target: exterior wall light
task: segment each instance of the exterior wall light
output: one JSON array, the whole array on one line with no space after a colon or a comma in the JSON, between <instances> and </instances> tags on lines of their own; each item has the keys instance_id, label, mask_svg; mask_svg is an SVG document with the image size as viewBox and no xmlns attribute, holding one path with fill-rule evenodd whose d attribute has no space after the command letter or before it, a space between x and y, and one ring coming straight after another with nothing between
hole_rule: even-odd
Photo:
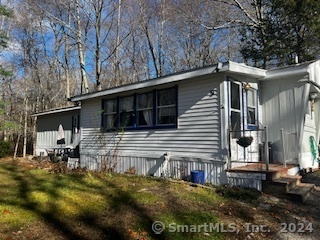
<instances>
[{"instance_id":1,"label":"exterior wall light","mask_svg":"<svg viewBox=\"0 0 320 240\"><path fill-rule=\"evenodd\" d=\"M313 113L314 110L314 105L316 96L317 98L317 93L310 93L309 97L311 102L311 110Z\"/></svg>"},{"instance_id":2,"label":"exterior wall light","mask_svg":"<svg viewBox=\"0 0 320 240\"><path fill-rule=\"evenodd\" d=\"M250 84L249 83L245 83L243 87L246 92L251 88Z\"/></svg>"}]
</instances>

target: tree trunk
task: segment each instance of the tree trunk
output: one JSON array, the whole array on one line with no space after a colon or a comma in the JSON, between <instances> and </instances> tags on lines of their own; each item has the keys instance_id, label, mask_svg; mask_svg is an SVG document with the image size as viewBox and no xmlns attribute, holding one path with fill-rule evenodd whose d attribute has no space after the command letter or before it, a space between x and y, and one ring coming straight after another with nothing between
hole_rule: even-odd
<instances>
[{"instance_id":1,"label":"tree trunk","mask_svg":"<svg viewBox=\"0 0 320 240\"><path fill-rule=\"evenodd\" d=\"M121 17L121 8L122 0L118 0L118 11L117 22L116 39L116 45L114 61L114 66L115 82L119 83L119 82L120 78L120 63L118 54L119 54L120 36ZM121 82L120 82L121 85L123 83Z\"/></svg>"},{"instance_id":2,"label":"tree trunk","mask_svg":"<svg viewBox=\"0 0 320 240\"><path fill-rule=\"evenodd\" d=\"M85 66L84 50L83 49L82 34L81 25L79 0L76 0L75 2L76 14L76 36L78 52L79 64L80 64L81 80L81 93L88 93L89 91Z\"/></svg>"},{"instance_id":3,"label":"tree trunk","mask_svg":"<svg viewBox=\"0 0 320 240\"><path fill-rule=\"evenodd\" d=\"M101 75L101 42L100 44L101 36L101 17L103 5L103 1L99 0L98 2L98 6L96 8L96 13L95 11L96 19L95 29L96 37L96 48L95 52L96 70L96 87L99 92L101 89L101 79L100 81Z\"/></svg>"},{"instance_id":4,"label":"tree trunk","mask_svg":"<svg viewBox=\"0 0 320 240\"><path fill-rule=\"evenodd\" d=\"M28 100L27 95L24 100L25 104L24 119L24 132L23 149L23 156L25 159L27 152L27 131L28 123L27 125L28 115Z\"/></svg>"}]
</instances>

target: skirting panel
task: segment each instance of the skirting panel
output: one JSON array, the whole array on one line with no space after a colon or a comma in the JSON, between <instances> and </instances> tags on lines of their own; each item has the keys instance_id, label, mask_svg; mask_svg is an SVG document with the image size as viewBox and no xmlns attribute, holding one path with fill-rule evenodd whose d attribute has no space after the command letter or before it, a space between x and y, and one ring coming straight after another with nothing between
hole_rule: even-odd
<instances>
[{"instance_id":1,"label":"skirting panel","mask_svg":"<svg viewBox=\"0 0 320 240\"><path fill-rule=\"evenodd\" d=\"M191 170L203 170L205 174L205 182L216 185L227 184L227 178L225 170L225 162L217 160L213 161L200 158L195 158L183 157L175 158L172 156L169 157L163 156L159 158L132 156L108 156L85 154L81 154L80 162L80 166L89 170L96 171L107 171L111 172L144 175L179 179L190 180Z\"/></svg>"}]
</instances>

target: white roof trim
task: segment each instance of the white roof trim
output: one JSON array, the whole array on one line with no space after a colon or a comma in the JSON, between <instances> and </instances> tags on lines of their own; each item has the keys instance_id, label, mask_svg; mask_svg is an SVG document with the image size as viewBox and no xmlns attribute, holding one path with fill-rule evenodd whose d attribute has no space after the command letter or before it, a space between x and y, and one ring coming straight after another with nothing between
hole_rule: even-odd
<instances>
[{"instance_id":1,"label":"white roof trim","mask_svg":"<svg viewBox=\"0 0 320 240\"><path fill-rule=\"evenodd\" d=\"M66 112L68 111L79 110L81 109L81 106L72 106L70 107L66 107L57 109L53 109L46 111L33 114L30 116L34 117L46 115L57 113Z\"/></svg>"},{"instance_id":2,"label":"white roof trim","mask_svg":"<svg viewBox=\"0 0 320 240\"><path fill-rule=\"evenodd\" d=\"M230 72L239 74L249 76L256 78L261 78L266 76L267 72L267 70L257 68L245 65L246 64L241 64L234 62L229 62L229 67L228 71Z\"/></svg>"},{"instance_id":3,"label":"white roof trim","mask_svg":"<svg viewBox=\"0 0 320 240\"><path fill-rule=\"evenodd\" d=\"M171 75L149 80L147 80L131 84L113 88L91 93L75 96L71 98L71 101L80 101L104 96L129 91L155 86L168 83L173 83L195 77L198 77L206 75L213 74L220 72L227 72L245 75L257 78L261 78L266 76L266 70L264 70L233 62L228 62L223 64L221 63L211 66L180 73L173 74Z\"/></svg>"},{"instance_id":4,"label":"white roof trim","mask_svg":"<svg viewBox=\"0 0 320 240\"><path fill-rule=\"evenodd\" d=\"M147 80L131 84L113 88L108 89L97 92L90 93L71 97L71 101L79 101L87 99L95 98L127 91L135 90L143 88L150 87L167 83L172 83L187 79L194 77L210 74L215 71L216 71L216 67L209 67L201 69L200 69L179 74L176 74L164 77L156 78L158 79Z\"/></svg>"}]
</instances>

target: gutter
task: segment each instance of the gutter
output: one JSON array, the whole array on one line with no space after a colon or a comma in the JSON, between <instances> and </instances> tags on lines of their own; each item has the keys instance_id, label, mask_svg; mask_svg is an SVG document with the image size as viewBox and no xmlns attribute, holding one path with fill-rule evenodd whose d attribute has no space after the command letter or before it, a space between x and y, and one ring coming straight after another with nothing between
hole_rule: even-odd
<instances>
[{"instance_id":1,"label":"gutter","mask_svg":"<svg viewBox=\"0 0 320 240\"><path fill-rule=\"evenodd\" d=\"M305 79L301 79L303 80L300 80L297 82L308 83L312 85L318 89L318 92L320 92L320 85L315 82L316 81Z\"/></svg>"},{"instance_id":2,"label":"gutter","mask_svg":"<svg viewBox=\"0 0 320 240\"><path fill-rule=\"evenodd\" d=\"M61 108L55 109L53 109L42 112L32 114L31 117L35 117L39 116L52 114L57 113L66 112L76 110L80 110L81 108L81 106L72 106L68 107Z\"/></svg>"}]
</instances>

